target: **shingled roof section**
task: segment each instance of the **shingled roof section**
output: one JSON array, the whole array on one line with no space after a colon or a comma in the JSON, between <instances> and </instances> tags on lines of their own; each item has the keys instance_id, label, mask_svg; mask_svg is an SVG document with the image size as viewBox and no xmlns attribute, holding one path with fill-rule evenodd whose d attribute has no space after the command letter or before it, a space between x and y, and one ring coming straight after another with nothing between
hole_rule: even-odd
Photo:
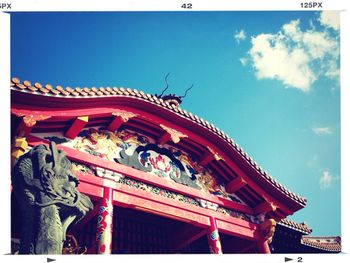
<instances>
[{"instance_id":1,"label":"shingled roof section","mask_svg":"<svg viewBox=\"0 0 350 263\"><path fill-rule=\"evenodd\" d=\"M322 250L332 252L341 252L341 239L339 236L333 237L315 237L303 236L301 240L301 244L308 246Z\"/></svg>"},{"instance_id":2,"label":"shingled roof section","mask_svg":"<svg viewBox=\"0 0 350 263\"><path fill-rule=\"evenodd\" d=\"M147 101L167 109L204 127L219 136L233 147L264 179L281 192L285 194L303 206L306 206L306 198L297 195L283 186L275 180L254 161L237 143L226 134L213 125L199 117L163 100L164 99L159 98L154 95L149 94L131 88L103 87L98 88L94 87L90 88L84 87L85 88L75 87L77 88L66 87L65 89L61 86L56 86L56 88L49 84L43 85L37 82L32 85L31 81L26 80L22 82L14 76L11 80L11 90L38 95L51 96L49 97L82 98L112 97L122 96L133 97Z\"/></svg>"},{"instance_id":3,"label":"shingled roof section","mask_svg":"<svg viewBox=\"0 0 350 263\"><path fill-rule=\"evenodd\" d=\"M297 223L286 218L277 223L284 226L298 231L303 233L304 234L310 234L312 231L312 229L308 227L308 225L307 224L303 222L304 223Z\"/></svg>"}]
</instances>

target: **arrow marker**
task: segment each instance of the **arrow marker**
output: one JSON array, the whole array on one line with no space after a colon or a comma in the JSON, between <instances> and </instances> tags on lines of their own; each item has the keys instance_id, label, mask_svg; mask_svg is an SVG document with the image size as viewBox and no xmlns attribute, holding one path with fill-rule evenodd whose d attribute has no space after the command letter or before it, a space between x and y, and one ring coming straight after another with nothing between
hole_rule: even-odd
<instances>
[{"instance_id":1,"label":"arrow marker","mask_svg":"<svg viewBox=\"0 0 350 263\"><path fill-rule=\"evenodd\" d=\"M54 261L57 261L55 259L47 258L47 263Z\"/></svg>"},{"instance_id":2,"label":"arrow marker","mask_svg":"<svg viewBox=\"0 0 350 263\"><path fill-rule=\"evenodd\" d=\"M286 262L290 261L294 260L293 259L285 257L284 261Z\"/></svg>"}]
</instances>

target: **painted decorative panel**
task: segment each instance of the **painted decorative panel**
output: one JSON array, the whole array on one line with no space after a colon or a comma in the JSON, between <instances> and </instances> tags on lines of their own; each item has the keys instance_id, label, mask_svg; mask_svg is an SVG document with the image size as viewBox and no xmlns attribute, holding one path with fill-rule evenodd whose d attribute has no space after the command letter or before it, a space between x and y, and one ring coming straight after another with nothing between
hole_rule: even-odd
<instances>
[{"instance_id":1,"label":"painted decorative panel","mask_svg":"<svg viewBox=\"0 0 350 263\"><path fill-rule=\"evenodd\" d=\"M249 222L256 223L260 223L261 219L257 216L246 214L226 208L220 206L216 204L211 204L216 207L213 209L210 205L206 204L210 202L204 200L200 200L171 191L158 187L147 184L140 181L122 176L113 176L112 178L106 170L102 177L104 177L116 181L116 182L127 186L131 188L142 190L153 194L172 199L177 201L212 210L219 212L227 216L238 218ZM72 162L72 167L73 171L77 176L84 175L91 175L98 176L98 170L102 168L97 167L89 166L75 162ZM201 204L205 201L206 205Z\"/></svg>"},{"instance_id":2,"label":"painted decorative panel","mask_svg":"<svg viewBox=\"0 0 350 263\"><path fill-rule=\"evenodd\" d=\"M91 128L83 130L74 140L53 136L44 138L54 140L58 143L108 160L117 162L154 175L200 190L206 193L213 194L233 201L237 203L246 205L243 201L234 194L227 193L224 186L219 177L214 174L209 168L201 166L197 161L188 154L172 146L166 145L158 146L152 138L127 130L122 130L115 133L102 128L98 129Z\"/></svg>"}]
</instances>

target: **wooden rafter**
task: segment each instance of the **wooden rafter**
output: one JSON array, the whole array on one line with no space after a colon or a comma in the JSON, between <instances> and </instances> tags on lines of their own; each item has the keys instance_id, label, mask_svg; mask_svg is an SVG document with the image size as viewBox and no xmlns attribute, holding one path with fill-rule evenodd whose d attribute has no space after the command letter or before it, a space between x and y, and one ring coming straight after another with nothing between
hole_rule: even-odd
<instances>
[{"instance_id":1,"label":"wooden rafter","mask_svg":"<svg viewBox=\"0 0 350 263\"><path fill-rule=\"evenodd\" d=\"M247 184L247 182L241 177L237 177L231 181L227 184L225 188L228 193L233 193L237 191Z\"/></svg>"},{"instance_id":2,"label":"wooden rafter","mask_svg":"<svg viewBox=\"0 0 350 263\"><path fill-rule=\"evenodd\" d=\"M82 117L77 117L72 124L68 130L66 131L65 136L66 137L72 139L74 139L80 132L85 126L88 122L89 121L89 117L87 116L80 116Z\"/></svg>"}]
</instances>

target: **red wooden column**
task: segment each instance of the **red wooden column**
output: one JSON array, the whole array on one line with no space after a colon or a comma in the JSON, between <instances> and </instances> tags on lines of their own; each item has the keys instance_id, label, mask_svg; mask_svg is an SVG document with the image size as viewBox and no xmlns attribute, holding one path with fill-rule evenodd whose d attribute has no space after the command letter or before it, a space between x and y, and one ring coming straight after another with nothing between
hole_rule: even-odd
<instances>
[{"instance_id":1,"label":"red wooden column","mask_svg":"<svg viewBox=\"0 0 350 263\"><path fill-rule=\"evenodd\" d=\"M113 198L113 190L109 187L104 187L103 198L98 211L96 238L98 248L97 253L100 254L111 254L112 250L112 233L113 211L113 206L112 202Z\"/></svg>"},{"instance_id":2,"label":"red wooden column","mask_svg":"<svg viewBox=\"0 0 350 263\"><path fill-rule=\"evenodd\" d=\"M210 226L208 231L207 236L210 252L212 254L222 254L222 249L219 234L218 229L216 224L216 220L214 217L210 217Z\"/></svg>"},{"instance_id":3,"label":"red wooden column","mask_svg":"<svg viewBox=\"0 0 350 263\"><path fill-rule=\"evenodd\" d=\"M270 243L267 240L258 244L258 252L260 253L267 254L271 254L270 249L268 244Z\"/></svg>"}]
</instances>

